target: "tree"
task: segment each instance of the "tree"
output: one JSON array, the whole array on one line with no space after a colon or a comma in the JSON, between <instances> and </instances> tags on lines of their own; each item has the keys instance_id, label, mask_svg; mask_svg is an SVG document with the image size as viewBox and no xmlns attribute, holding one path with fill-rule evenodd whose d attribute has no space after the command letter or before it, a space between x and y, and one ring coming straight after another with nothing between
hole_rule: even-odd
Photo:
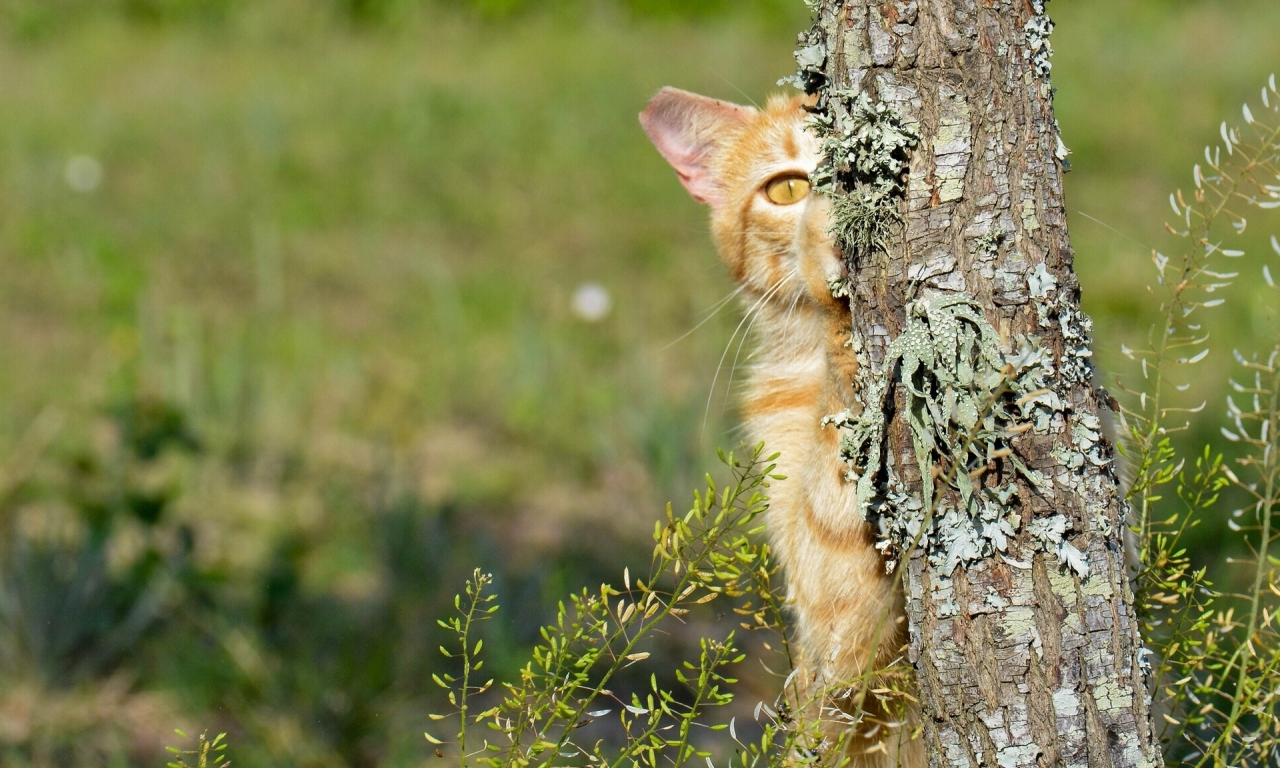
<instances>
[{"instance_id":1,"label":"tree","mask_svg":"<svg viewBox=\"0 0 1280 768\"><path fill-rule=\"evenodd\" d=\"M917 673L927 751L933 766L1161 766L1123 542L1127 506L1118 484L1114 450L1101 429L1110 398L1097 386L1090 364L1090 320L1081 313L1060 183L1067 153L1053 115L1048 36L1053 29L1041 0L811 0L817 21L800 43L796 84L818 97L812 120L823 139L825 160L813 183L832 198L835 233L848 263L851 306L851 344L859 359L858 390L863 412L834 416L863 514L879 521L891 558L904 565L912 660Z\"/></svg>"}]
</instances>

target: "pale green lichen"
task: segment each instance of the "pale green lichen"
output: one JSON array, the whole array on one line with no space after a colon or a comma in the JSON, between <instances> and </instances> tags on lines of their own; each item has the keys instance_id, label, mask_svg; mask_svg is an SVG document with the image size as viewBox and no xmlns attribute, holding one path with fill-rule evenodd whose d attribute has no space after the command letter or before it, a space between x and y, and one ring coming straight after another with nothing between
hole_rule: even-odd
<instances>
[{"instance_id":1,"label":"pale green lichen","mask_svg":"<svg viewBox=\"0 0 1280 768\"><path fill-rule=\"evenodd\" d=\"M1060 564L1065 564L1083 579L1088 577L1090 570L1088 563L1082 552L1067 540L1065 534L1071 524L1064 515L1057 514L1052 516L1037 518L1030 523L1029 530L1032 540L1036 542L1043 551L1056 554Z\"/></svg>"},{"instance_id":2,"label":"pale green lichen","mask_svg":"<svg viewBox=\"0 0 1280 768\"><path fill-rule=\"evenodd\" d=\"M1092 693L1099 710L1105 712L1130 710L1133 705L1133 689L1126 686L1122 686L1113 678L1108 678L1103 680L1092 689Z\"/></svg>"},{"instance_id":3,"label":"pale green lichen","mask_svg":"<svg viewBox=\"0 0 1280 768\"><path fill-rule=\"evenodd\" d=\"M964 197L965 184L972 147L971 139L972 116L966 97L961 93L944 87L940 95L940 112L932 146L934 158L933 179L934 191L940 204L958 201Z\"/></svg>"},{"instance_id":4,"label":"pale green lichen","mask_svg":"<svg viewBox=\"0 0 1280 768\"><path fill-rule=\"evenodd\" d=\"M1095 578L1083 581L1081 585L1081 591L1084 596L1089 597L1097 597L1109 601L1115 597L1115 593L1110 582L1104 578Z\"/></svg>"},{"instance_id":5,"label":"pale green lichen","mask_svg":"<svg viewBox=\"0 0 1280 768\"><path fill-rule=\"evenodd\" d=\"M1015 766L1029 765L1034 763L1036 759L1041 753L1041 747L1035 743L1023 745L1010 745L998 749L996 755L996 764L1001 768L1011 768Z\"/></svg>"},{"instance_id":6,"label":"pale green lichen","mask_svg":"<svg viewBox=\"0 0 1280 768\"><path fill-rule=\"evenodd\" d=\"M1070 444L1055 441L1051 454L1060 469L1059 481L1068 486L1077 486L1087 465L1104 468L1112 462L1102 436L1100 419L1096 414L1088 412L1072 412L1069 419ZM1089 574L1089 567L1080 551L1063 537L1068 527L1067 519L1060 514L1047 518L1038 519L1032 524L1031 533L1044 551L1057 553L1059 561L1067 565L1084 580ZM1091 516L1095 533L1110 538L1114 530L1105 510L1098 510Z\"/></svg>"},{"instance_id":7,"label":"pale green lichen","mask_svg":"<svg viewBox=\"0 0 1280 768\"><path fill-rule=\"evenodd\" d=\"M993 258L998 254L999 246L1004 242L1007 237L1008 233L1003 226L996 224L988 229L986 233L976 239L975 244L979 253L984 253L988 258Z\"/></svg>"},{"instance_id":8,"label":"pale green lichen","mask_svg":"<svg viewBox=\"0 0 1280 768\"><path fill-rule=\"evenodd\" d=\"M1072 718L1079 714L1081 703L1078 696L1075 691L1068 688L1058 688L1052 695L1055 714L1060 718Z\"/></svg>"},{"instance_id":9,"label":"pale green lichen","mask_svg":"<svg viewBox=\"0 0 1280 768\"><path fill-rule=\"evenodd\" d=\"M810 178L814 188L832 199L832 234L850 261L875 249L883 249L895 226L900 223L899 204L904 192L902 178L907 166L907 151L917 145L919 136L888 103L874 101L862 90L831 90L825 69L829 58L828 33L817 20L811 28L798 36L798 47L794 53L797 64L797 74L778 80L779 85L789 84L811 95L819 95L808 126L822 141L822 160ZM820 0L805 0L810 9L818 14L822 4Z\"/></svg>"},{"instance_id":10,"label":"pale green lichen","mask_svg":"<svg viewBox=\"0 0 1280 768\"><path fill-rule=\"evenodd\" d=\"M865 91L837 90L829 95L842 107L829 121L819 117L819 124L832 130L824 146L824 160L815 174L814 183L818 188L828 188L844 174L851 174L855 181L883 181L897 184L907 167L906 151L917 144L919 137L915 130L906 124L891 106L883 102L873 102Z\"/></svg>"},{"instance_id":11,"label":"pale green lichen","mask_svg":"<svg viewBox=\"0 0 1280 768\"><path fill-rule=\"evenodd\" d=\"M1073 152L1066 145L1062 138L1061 127L1056 117L1054 119L1054 128L1056 140L1054 153L1055 159L1057 159L1065 172L1070 172L1072 165L1068 158Z\"/></svg>"},{"instance_id":12,"label":"pale green lichen","mask_svg":"<svg viewBox=\"0 0 1280 768\"><path fill-rule=\"evenodd\" d=\"M1028 233L1036 231L1040 228L1040 224L1036 214L1035 201L1029 198L1023 201L1021 213L1023 228Z\"/></svg>"},{"instance_id":13,"label":"pale green lichen","mask_svg":"<svg viewBox=\"0 0 1280 768\"><path fill-rule=\"evenodd\" d=\"M1029 291L1034 301L1040 327L1048 329L1056 325L1062 336L1063 348L1060 363L1063 382L1073 385L1089 385L1092 381L1092 353L1091 342L1092 320L1082 313L1070 296L1060 288L1057 281L1041 262L1026 278Z\"/></svg>"},{"instance_id":14,"label":"pale green lichen","mask_svg":"<svg viewBox=\"0 0 1280 768\"><path fill-rule=\"evenodd\" d=\"M1069 572L1061 571L1050 571L1048 575L1051 592L1065 603L1073 604L1075 600L1075 583ZM1075 628L1079 627L1078 617L1071 613L1065 623Z\"/></svg>"},{"instance_id":15,"label":"pale green lichen","mask_svg":"<svg viewBox=\"0 0 1280 768\"><path fill-rule=\"evenodd\" d=\"M883 247L900 221L895 190L878 185L855 188L844 195L833 197L831 210L833 225L831 232L845 254L863 254Z\"/></svg>"},{"instance_id":16,"label":"pale green lichen","mask_svg":"<svg viewBox=\"0 0 1280 768\"><path fill-rule=\"evenodd\" d=\"M1058 402L1043 396L1052 368L1048 354L1029 338L1019 338L1019 353L1007 357L1001 352L999 336L973 298L952 295L909 303L904 332L888 346L883 366L862 376L861 389L867 395L860 416L842 413L824 420L843 429L841 456L848 465L847 479L855 483L858 508L865 519L877 521L883 536L881 548L905 551L919 541L944 576L959 566L1006 550L1017 532L1018 518L1009 512L1019 487L1013 481L990 487L980 481L986 469L1003 460L1031 484L1040 488L1045 482L1039 473L1025 466L1009 447L1013 428L1044 413L1050 417ZM896 372L906 395L905 409L921 481L920 494L910 493L882 456L885 433L885 399ZM943 469L951 494L936 493L935 468Z\"/></svg>"},{"instance_id":17,"label":"pale green lichen","mask_svg":"<svg viewBox=\"0 0 1280 768\"><path fill-rule=\"evenodd\" d=\"M1045 13L1046 0L1032 0L1034 14L1025 25L1023 30L1027 47L1023 55L1030 63L1035 73L1042 78L1047 78L1050 74L1052 66L1051 59L1053 53L1049 38L1054 29L1054 23Z\"/></svg>"},{"instance_id":18,"label":"pale green lichen","mask_svg":"<svg viewBox=\"0 0 1280 768\"><path fill-rule=\"evenodd\" d=\"M1075 304L1060 295L1057 315L1064 346L1060 365L1064 381L1070 384L1085 386L1091 385L1093 376L1091 339L1092 319L1082 313Z\"/></svg>"},{"instance_id":19,"label":"pale green lichen","mask_svg":"<svg viewBox=\"0 0 1280 768\"><path fill-rule=\"evenodd\" d=\"M875 249L884 249L888 238L901 222L899 207L904 190L902 179L908 166L907 151L917 145L920 137L889 104L874 101L863 91L839 90L824 94L809 123L810 128L822 139L822 160L811 176L814 188L832 198L832 234L846 255L854 259Z\"/></svg>"},{"instance_id":20,"label":"pale green lichen","mask_svg":"<svg viewBox=\"0 0 1280 768\"><path fill-rule=\"evenodd\" d=\"M799 46L793 55L797 62L798 70L796 74L779 80L778 85L790 85L809 94L817 93L828 82L824 69L828 54L822 31L816 26L800 34L797 41Z\"/></svg>"},{"instance_id":21,"label":"pale green lichen","mask_svg":"<svg viewBox=\"0 0 1280 768\"><path fill-rule=\"evenodd\" d=\"M1074 447L1083 454L1088 461L1095 466L1104 467L1111 463L1111 458L1107 455L1102 433L1101 420L1095 413L1081 412L1075 416L1071 430Z\"/></svg>"},{"instance_id":22,"label":"pale green lichen","mask_svg":"<svg viewBox=\"0 0 1280 768\"><path fill-rule=\"evenodd\" d=\"M960 608L954 597L954 583L949 579L939 579L932 582L931 587L932 599L937 608L936 614L940 618L947 618L958 615Z\"/></svg>"},{"instance_id":23,"label":"pale green lichen","mask_svg":"<svg viewBox=\"0 0 1280 768\"><path fill-rule=\"evenodd\" d=\"M887 346L883 360L872 362L864 352L865 340L855 331L849 342L861 365L858 387L864 399L861 415L838 414L823 421L842 428L841 451L862 517L878 522L882 535L881 549L903 551L921 542L931 562L947 576L959 565L1006 552L1018 533L1019 517L1010 511L1019 490L1015 475L1042 489L1046 479L1024 465L1009 446L1015 427L1046 435L1068 410L1048 382L1052 379L1071 384L1088 378L1088 319L1072 308L1053 275L1041 264L1030 274L1007 270L1009 287L1001 296L1034 298L1042 327L1060 326L1068 343L1060 371L1034 335L1015 339L1018 352L1005 358L999 336L975 301L961 294L908 304L904 332ZM874 100L867 90L833 90L824 70L829 60L828 31L818 24L799 38L797 74L784 81L819 97L808 125L822 141L822 160L810 178L816 191L831 197L832 235L851 264L886 245L899 226L909 154L921 137L889 102ZM895 379L902 383L907 421L920 479L920 493L911 493L896 473L902 469L884 459L886 398ZM1033 532L1031 540L1083 578L1089 571L1083 556L1066 538L1067 519L1056 515ZM1026 56L1035 72L1047 79L1051 22L1044 13L1044 0L1032 0L1034 15L1024 28ZM1078 469L1099 459L1088 424L1077 421L1082 431L1067 445L1054 445L1067 466ZM935 149L964 144L967 109L958 109L958 119L943 124L934 138ZM978 252L994 258L1008 233L997 224L977 241ZM1022 228L1029 233L1041 227L1034 203L1021 209ZM1013 469L999 485L983 481L983 473L1002 463ZM940 196L957 200L963 193L963 178L958 176L953 185L942 179ZM827 285L834 297L848 297L849 281L834 277ZM1013 283L1014 279L1027 280L1027 290ZM806 0L814 11L821 5L815 0ZM946 486L935 489L940 476Z\"/></svg>"},{"instance_id":24,"label":"pale green lichen","mask_svg":"<svg viewBox=\"0 0 1280 768\"><path fill-rule=\"evenodd\" d=\"M1062 467L1073 472L1082 468L1085 461L1084 455L1080 452L1070 447L1059 442L1055 442L1053 446L1051 454L1058 466Z\"/></svg>"},{"instance_id":25,"label":"pale green lichen","mask_svg":"<svg viewBox=\"0 0 1280 768\"><path fill-rule=\"evenodd\" d=\"M1048 271L1042 261L1027 278L1031 297L1042 301L1047 298L1050 293L1056 289L1057 283L1056 278Z\"/></svg>"},{"instance_id":26,"label":"pale green lichen","mask_svg":"<svg viewBox=\"0 0 1280 768\"><path fill-rule=\"evenodd\" d=\"M822 161L810 178L814 189L832 198L832 235L851 261L877 247L883 248L894 226L900 222L899 203L903 193L901 178L907 167L906 151L916 145L918 137L889 105L872 101L865 92L852 90L831 91L825 69L829 55L826 31L816 21L813 27L799 36L796 52L797 74L779 80L779 85L789 84L811 95L819 95L817 105L808 109L813 114L807 126L822 140ZM821 0L805 0L815 14L821 9Z\"/></svg>"},{"instance_id":27,"label":"pale green lichen","mask_svg":"<svg viewBox=\"0 0 1280 768\"><path fill-rule=\"evenodd\" d=\"M837 274L828 276L827 283L827 287L831 294L835 298L851 298L851 286L847 278Z\"/></svg>"}]
</instances>

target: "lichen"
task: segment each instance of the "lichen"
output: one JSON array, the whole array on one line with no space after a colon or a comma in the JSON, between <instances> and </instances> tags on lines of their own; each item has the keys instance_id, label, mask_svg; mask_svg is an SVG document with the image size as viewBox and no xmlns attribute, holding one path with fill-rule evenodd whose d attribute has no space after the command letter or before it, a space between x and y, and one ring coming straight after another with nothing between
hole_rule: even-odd
<instances>
[{"instance_id":1,"label":"lichen","mask_svg":"<svg viewBox=\"0 0 1280 768\"><path fill-rule=\"evenodd\" d=\"M1049 38L1054 29L1054 23L1045 13L1046 0L1032 0L1034 14L1025 25L1023 30L1026 41L1024 56L1030 63L1035 73L1042 78L1048 78L1052 69L1051 58L1053 53Z\"/></svg>"},{"instance_id":2,"label":"lichen","mask_svg":"<svg viewBox=\"0 0 1280 768\"><path fill-rule=\"evenodd\" d=\"M882 248L900 220L898 214L894 190L876 185L855 188L844 195L835 196L832 201L831 213L833 222L831 233L845 254L864 254L876 248Z\"/></svg>"},{"instance_id":3,"label":"lichen","mask_svg":"<svg viewBox=\"0 0 1280 768\"><path fill-rule=\"evenodd\" d=\"M1021 209L1022 222L1024 231L1029 233L1037 230L1041 227L1036 215L1035 200L1029 197L1022 202Z\"/></svg>"},{"instance_id":4,"label":"lichen","mask_svg":"<svg viewBox=\"0 0 1280 768\"><path fill-rule=\"evenodd\" d=\"M1059 394L1068 386L1091 382L1089 322L1044 263L1019 268L1013 253L1003 267L994 263L1009 232L994 221L974 242L977 256L1001 286L993 298L1007 305L1033 301L1041 329L1065 341L1057 364L1035 334L1002 341L978 303L964 293L963 274L949 295L908 303L904 331L890 342L886 330L853 331L849 343L860 365L856 387L862 396L862 412L831 415L823 423L841 428L840 454L855 489L858 513L878 526L891 568L899 555L919 543L944 580L958 566L1008 551L1019 532L1020 518L1013 513L1022 479L1039 492L1052 493L1048 480L1023 464L1011 446L1012 437L1028 429L1042 436L1069 430L1052 448L1060 466L1057 480L1074 484L1088 465L1107 461L1092 424L1075 416ZM821 140L822 159L810 178L815 190L831 199L832 235L852 267L877 250L884 251L900 224L909 153L921 141L915 125L899 113L891 90L836 89L825 72L831 54L827 40L837 33L817 23L799 38L796 75L783 80L817 97L808 126ZM1033 14L1024 27L1022 53L1047 97L1053 23L1045 13L1045 0L1031 0ZM1083 554L1066 539L1071 523L1059 514L1026 538L1083 578L1089 572ZM914 458L915 470L905 473L898 457L885 457L887 398L899 382ZM959 101L954 121L943 120L933 145L967 153L968 107ZM945 258L907 268L913 287L933 278ZM963 194L963 177L948 186L948 178L932 178L938 199L959 199ZM1043 227L1033 199L1019 213L1022 231L1030 233ZM828 286L833 296L846 298L852 292L848 279L832 279ZM1056 157L1065 161L1066 151L1059 138ZM821 10L819 0L806 0L812 11Z\"/></svg>"},{"instance_id":5,"label":"lichen","mask_svg":"<svg viewBox=\"0 0 1280 768\"><path fill-rule=\"evenodd\" d=\"M1004 242L1007 237L1008 233L1003 226L996 224L988 229L984 234L976 239L975 244L979 253L985 254L989 258L993 258L998 255L999 246Z\"/></svg>"},{"instance_id":6,"label":"lichen","mask_svg":"<svg viewBox=\"0 0 1280 768\"><path fill-rule=\"evenodd\" d=\"M1056 117L1054 119L1054 128L1056 140L1054 154L1064 171L1070 171L1072 167L1071 162L1067 158L1073 153L1066 145L1062 137L1061 127Z\"/></svg>"},{"instance_id":7,"label":"lichen","mask_svg":"<svg viewBox=\"0 0 1280 768\"><path fill-rule=\"evenodd\" d=\"M875 248L884 248L890 234L900 221L899 204L904 192L902 178L908 166L906 151L916 146L920 138L889 103L873 101L865 91L853 89L831 90L826 68L829 56L828 32L817 19L813 26L799 35L794 56L797 63L797 74L778 80L779 85L790 85L818 98L815 106L806 108L812 114L807 126L822 142L822 160L810 178L815 190L832 198L832 235L851 263ZM811 11L820 15L822 0L804 0Z\"/></svg>"},{"instance_id":8,"label":"lichen","mask_svg":"<svg viewBox=\"0 0 1280 768\"><path fill-rule=\"evenodd\" d=\"M1061 718L1069 718L1074 717L1079 714L1081 707L1081 703L1076 692L1068 688L1059 688L1053 692L1052 696L1055 714Z\"/></svg>"},{"instance_id":9,"label":"lichen","mask_svg":"<svg viewBox=\"0 0 1280 768\"><path fill-rule=\"evenodd\" d=\"M1000 484L984 484L985 472L1006 460L1025 481L1039 488L1046 480L1023 464L1009 446L1017 425L1042 422L1061 406L1045 385L1053 371L1049 356L1032 337L1018 337L1018 354L1003 355L998 335L972 297L952 295L909 303L904 331L888 347L882 366L860 372L860 391L866 393L863 412L856 417L847 412L823 420L842 429L841 456L848 466L846 479L857 484L855 493L860 514L878 525L882 534L881 549L892 556L920 544L942 576L950 575L957 566L1007 551L1011 539L1017 535L1018 518L1009 512L1019 487L1011 478ZM912 494L882 454L886 426L885 397L894 378L901 381L906 399L905 408L922 489ZM949 493L937 493L936 478L944 478Z\"/></svg>"},{"instance_id":10,"label":"lichen","mask_svg":"<svg viewBox=\"0 0 1280 768\"><path fill-rule=\"evenodd\" d=\"M840 107L829 123L823 120L819 123L832 130L827 142L824 161L815 178L816 187L836 181L841 174L850 173L858 180L879 180L897 182L908 165L904 151L915 146L919 138L915 130L907 126L891 106L883 102L873 102L865 91L837 90L831 94L834 103Z\"/></svg>"},{"instance_id":11,"label":"lichen","mask_svg":"<svg viewBox=\"0 0 1280 768\"><path fill-rule=\"evenodd\" d=\"M1056 514L1051 516L1037 518L1029 525L1029 532L1033 541L1037 543L1042 551L1056 555L1060 564L1066 565L1082 579L1087 578L1090 571L1089 566L1082 552L1067 540L1066 533L1071 524L1064 515Z\"/></svg>"},{"instance_id":12,"label":"lichen","mask_svg":"<svg viewBox=\"0 0 1280 768\"><path fill-rule=\"evenodd\" d=\"M1053 51L1050 39L1055 27L1054 21L1046 14L1045 6L1049 0L1031 0L1033 15L1023 27L1025 46L1023 56L1039 80L1040 87L1045 97L1052 99L1053 91L1049 84L1049 80L1051 72ZM1055 117L1053 121L1055 143L1053 152L1054 156L1064 171L1068 171L1072 168L1068 157L1071 153L1062 138L1060 125ZM1005 55L1007 49L999 54Z\"/></svg>"},{"instance_id":13,"label":"lichen","mask_svg":"<svg viewBox=\"0 0 1280 768\"><path fill-rule=\"evenodd\" d=\"M876 248L883 249L894 228L901 222L899 208L904 189L902 178L908 166L907 151L917 145L919 137L890 104L873 101L865 91L838 90L823 92L808 125L822 140L822 160L811 177L814 189L832 198L832 234L848 258L854 260Z\"/></svg>"},{"instance_id":14,"label":"lichen","mask_svg":"<svg viewBox=\"0 0 1280 768\"><path fill-rule=\"evenodd\" d=\"M1075 600L1076 590L1075 582L1070 574L1064 571L1050 571L1048 575L1050 588L1054 595L1066 604L1073 604ZM1069 614L1063 622L1076 631L1080 631L1079 618L1074 614Z\"/></svg>"},{"instance_id":15,"label":"lichen","mask_svg":"<svg viewBox=\"0 0 1280 768\"><path fill-rule=\"evenodd\" d=\"M1092 691L1093 696L1098 707L1102 712L1123 711L1131 709L1133 704L1133 690L1126 686L1122 686L1114 679L1108 678L1101 681Z\"/></svg>"},{"instance_id":16,"label":"lichen","mask_svg":"<svg viewBox=\"0 0 1280 768\"><path fill-rule=\"evenodd\" d=\"M1055 441L1051 454L1060 469L1058 480L1060 484L1074 488L1081 497L1088 498L1092 496L1080 483L1087 465L1105 469L1112 461L1102 437L1100 418L1094 413L1072 411L1068 417L1070 443ZM1089 575L1089 567L1080 551L1064 538L1069 523L1061 514L1047 518L1039 519L1033 523L1031 533L1045 552L1056 552L1060 563L1066 564L1083 579ZM1114 529L1104 510L1096 510L1091 518L1095 535L1111 537Z\"/></svg>"},{"instance_id":17,"label":"lichen","mask_svg":"<svg viewBox=\"0 0 1280 768\"><path fill-rule=\"evenodd\" d=\"M827 282L827 287L833 298L850 298L852 294L851 291L851 286L847 278L841 275L837 274L828 277Z\"/></svg>"},{"instance_id":18,"label":"lichen","mask_svg":"<svg viewBox=\"0 0 1280 768\"><path fill-rule=\"evenodd\" d=\"M1092 326L1092 319L1087 316L1073 303L1060 296L1058 310L1058 321L1060 326L1064 347L1060 365L1064 381L1070 384L1085 386L1091 385L1093 378L1091 338Z\"/></svg>"},{"instance_id":19,"label":"lichen","mask_svg":"<svg viewBox=\"0 0 1280 768\"><path fill-rule=\"evenodd\" d=\"M965 181L972 152L972 139L973 121L967 98L964 94L943 84L940 88L938 122L932 145L934 159L933 178L934 193L938 204L953 202L963 199L965 192Z\"/></svg>"},{"instance_id":20,"label":"lichen","mask_svg":"<svg viewBox=\"0 0 1280 768\"><path fill-rule=\"evenodd\" d=\"M1070 385L1090 385L1093 379L1091 338L1092 320L1083 314L1067 293L1060 288L1056 279L1041 262L1027 277L1028 288L1036 308L1039 327L1050 329L1056 325L1062 336L1063 348L1060 364L1063 381Z\"/></svg>"},{"instance_id":21,"label":"lichen","mask_svg":"<svg viewBox=\"0 0 1280 768\"><path fill-rule=\"evenodd\" d=\"M817 93L828 81L824 70L828 54L822 30L816 26L799 35L797 41L799 47L793 54L798 66L797 74L778 80L778 85L790 85L809 94ZM816 2L809 7L816 11Z\"/></svg>"},{"instance_id":22,"label":"lichen","mask_svg":"<svg viewBox=\"0 0 1280 768\"><path fill-rule=\"evenodd\" d=\"M1042 261L1027 278L1031 297L1042 301L1046 299L1050 293L1056 289L1057 283L1056 278L1048 271Z\"/></svg>"}]
</instances>

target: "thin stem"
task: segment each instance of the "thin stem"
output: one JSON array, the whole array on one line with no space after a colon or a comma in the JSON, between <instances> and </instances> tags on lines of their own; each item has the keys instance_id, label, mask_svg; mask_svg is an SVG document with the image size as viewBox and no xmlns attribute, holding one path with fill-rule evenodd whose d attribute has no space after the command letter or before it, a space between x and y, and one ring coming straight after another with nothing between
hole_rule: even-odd
<instances>
[{"instance_id":1,"label":"thin stem","mask_svg":"<svg viewBox=\"0 0 1280 768\"><path fill-rule=\"evenodd\" d=\"M1265 490L1259 503L1262 517L1248 619L1244 636L1227 665L1223 676L1238 664L1231 713L1216 740L1196 764L1196 768L1203 766L1211 757L1228 748L1233 741L1232 736L1242 716L1245 697L1239 694L1249 682L1249 665L1241 658L1254 656L1253 644L1259 625L1263 583L1271 569L1268 558L1272 535L1272 516L1280 495L1276 480L1280 475L1280 468L1277 464L1277 454L1280 447L1280 437L1276 431L1280 426L1280 377L1273 378L1267 419L1268 441L1265 445L1262 469Z\"/></svg>"},{"instance_id":2,"label":"thin stem","mask_svg":"<svg viewBox=\"0 0 1280 768\"><path fill-rule=\"evenodd\" d=\"M582 698L566 723L570 726L578 721L612 678L621 668L641 638L648 636L656 626L667 618L713 551L712 544L720 540L726 531L738 526L741 522L739 517L730 518L723 515L698 540L704 545L695 559L685 564L683 572L671 593L672 599L666 603L655 597L663 607L647 620L642 620L640 628L624 647L587 696ZM734 467L737 482L732 493L728 494L726 509L737 503L741 496L759 486L763 478L757 477L746 482L751 474ZM679 549L674 553L662 555L658 567L652 571L648 594L654 594L652 584L653 577L667 571L679 559ZM557 755L568 743L573 728L565 727L555 745L551 755ZM708 514L717 502L713 492L702 503L704 512ZM604 647L609 647L621 637L625 636L621 627L611 635ZM743 515L755 516L749 504ZM671 533L674 522L668 526L667 537ZM637 608L637 615L642 615Z\"/></svg>"},{"instance_id":3,"label":"thin stem","mask_svg":"<svg viewBox=\"0 0 1280 768\"><path fill-rule=\"evenodd\" d=\"M466 768L468 755L466 748L467 722L469 709L470 677L472 669L472 653L470 642L472 623L481 600L483 588L489 578L477 569L473 575L473 579L467 590L470 601L466 612L461 635L463 651L463 675L459 701L460 726L459 733L459 752L460 768Z\"/></svg>"},{"instance_id":4,"label":"thin stem","mask_svg":"<svg viewBox=\"0 0 1280 768\"><path fill-rule=\"evenodd\" d=\"M1221 169L1215 169L1221 176L1216 186L1210 185L1207 191L1219 195L1218 199L1197 215L1199 222L1191 239L1198 253L1184 255L1182 268L1165 309L1158 348L1154 350L1154 381L1149 381L1146 391L1150 392L1150 406L1144 398L1137 431L1137 465L1134 482L1129 495L1138 497L1138 521L1144 561L1148 555L1147 546L1152 534L1153 487L1160 484L1161 472L1152 470L1160 461L1160 439L1165 431L1163 423L1165 412L1163 405L1166 386L1166 372L1180 364L1170 365L1167 360L1174 331L1182 317L1183 297L1189 289L1198 287L1197 279L1206 267L1207 258L1219 250L1206 248L1212 226L1226 210L1227 205L1254 169L1267 164L1280 138L1280 125L1263 134L1261 143L1235 176L1231 176ZM1195 195L1197 202L1204 206L1209 199L1208 193Z\"/></svg>"}]
</instances>

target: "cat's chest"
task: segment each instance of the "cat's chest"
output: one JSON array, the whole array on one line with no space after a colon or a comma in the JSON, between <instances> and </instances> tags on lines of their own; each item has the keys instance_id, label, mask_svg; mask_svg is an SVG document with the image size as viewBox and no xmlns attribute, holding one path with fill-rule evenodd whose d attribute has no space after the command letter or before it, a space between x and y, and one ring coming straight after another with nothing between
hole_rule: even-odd
<instances>
[{"instance_id":1,"label":"cat's chest","mask_svg":"<svg viewBox=\"0 0 1280 768\"><path fill-rule=\"evenodd\" d=\"M742 401L742 416L753 439L794 456L807 453L817 443L827 441L833 429L821 426L826 416L857 407L852 382L857 366L853 353L841 342L848 337L838 333L838 326L819 313L787 315L786 322L766 322L756 353L756 363L749 374Z\"/></svg>"},{"instance_id":2,"label":"cat's chest","mask_svg":"<svg viewBox=\"0 0 1280 768\"><path fill-rule=\"evenodd\" d=\"M825 360L816 359L799 363L758 367L748 381L742 402L742 413L748 429L755 439L771 443L802 441L809 444L820 439L822 434L831 430L821 425L824 417L851 407L840 395L840 389L851 389L839 385Z\"/></svg>"}]
</instances>

